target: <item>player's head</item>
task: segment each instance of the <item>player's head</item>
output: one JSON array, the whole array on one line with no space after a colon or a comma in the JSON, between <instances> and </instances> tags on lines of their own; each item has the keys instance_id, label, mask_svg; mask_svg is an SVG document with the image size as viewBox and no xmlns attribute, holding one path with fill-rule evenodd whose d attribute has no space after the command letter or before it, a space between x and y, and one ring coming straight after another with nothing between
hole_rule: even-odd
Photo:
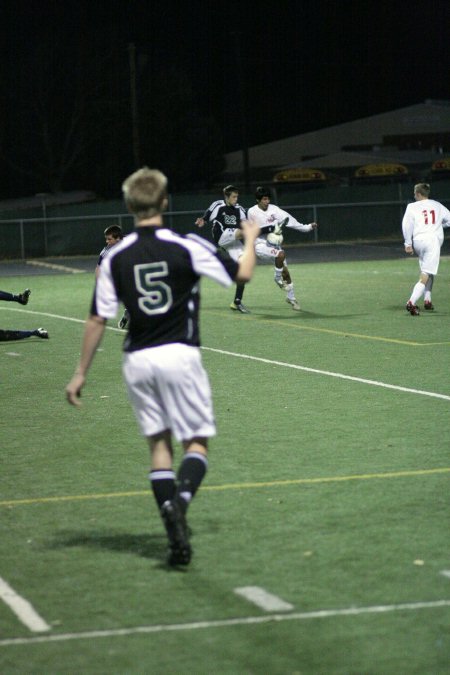
<instances>
[{"instance_id":1,"label":"player's head","mask_svg":"<svg viewBox=\"0 0 450 675\"><path fill-rule=\"evenodd\" d=\"M419 183L414 186L414 195L416 199L427 199L429 196L431 188L429 183Z\"/></svg>"},{"instance_id":2,"label":"player's head","mask_svg":"<svg viewBox=\"0 0 450 675\"><path fill-rule=\"evenodd\" d=\"M266 197L270 199L271 195L269 190L263 187L260 186L256 188L255 193L255 197L258 202L262 199Z\"/></svg>"},{"instance_id":3,"label":"player's head","mask_svg":"<svg viewBox=\"0 0 450 675\"><path fill-rule=\"evenodd\" d=\"M232 205L236 204L239 196L239 192L238 188L232 185L228 185L223 188L223 193L225 202Z\"/></svg>"},{"instance_id":4,"label":"player's head","mask_svg":"<svg viewBox=\"0 0 450 675\"><path fill-rule=\"evenodd\" d=\"M119 225L112 225L107 227L104 231L105 240L108 246L113 245L123 238L122 229Z\"/></svg>"},{"instance_id":5,"label":"player's head","mask_svg":"<svg viewBox=\"0 0 450 675\"><path fill-rule=\"evenodd\" d=\"M239 194L239 192L238 188L232 185L228 185L224 187L223 190L224 197L228 197L233 193Z\"/></svg>"},{"instance_id":6,"label":"player's head","mask_svg":"<svg viewBox=\"0 0 450 675\"><path fill-rule=\"evenodd\" d=\"M260 186L256 188L255 195L256 200L258 204L258 207L265 211L267 210L270 203L271 198L269 190Z\"/></svg>"},{"instance_id":7,"label":"player's head","mask_svg":"<svg viewBox=\"0 0 450 675\"><path fill-rule=\"evenodd\" d=\"M143 220L151 218L163 212L167 206L167 191L168 181L166 176L158 170L143 167L129 176L123 183L122 188L125 202L129 211L136 216L137 220Z\"/></svg>"}]
</instances>

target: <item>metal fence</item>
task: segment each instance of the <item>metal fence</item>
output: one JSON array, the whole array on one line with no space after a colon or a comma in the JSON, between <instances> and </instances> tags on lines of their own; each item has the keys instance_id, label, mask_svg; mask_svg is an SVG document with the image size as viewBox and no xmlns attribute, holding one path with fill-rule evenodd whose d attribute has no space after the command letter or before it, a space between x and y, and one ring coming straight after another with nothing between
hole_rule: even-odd
<instances>
[{"instance_id":1,"label":"metal fence","mask_svg":"<svg viewBox=\"0 0 450 675\"><path fill-rule=\"evenodd\" d=\"M103 230L110 224L120 224L125 235L133 230L133 218L126 213L104 215L52 217L41 218L0 220L0 259L20 259L49 257L95 255L104 245ZM285 242L289 243L310 241L323 242L376 239L397 237L401 239L401 221L408 202L403 200L394 201L279 205L299 221L306 223L314 221L319 222L319 230L304 235L285 227ZM165 214L165 222L168 227L180 233L195 232L209 239L211 229L207 226L199 230L193 223L200 214L197 209L184 211L170 211Z\"/></svg>"}]
</instances>

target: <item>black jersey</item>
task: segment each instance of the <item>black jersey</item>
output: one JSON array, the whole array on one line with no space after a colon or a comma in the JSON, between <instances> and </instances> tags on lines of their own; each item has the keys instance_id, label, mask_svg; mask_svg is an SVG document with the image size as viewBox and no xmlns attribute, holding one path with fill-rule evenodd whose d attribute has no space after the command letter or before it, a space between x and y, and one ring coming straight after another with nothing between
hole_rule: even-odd
<instances>
[{"instance_id":1,"label":"black jersey","mask_svg":"<svg viewBox=\"0 0 450 675\"><path fill-rule=\"evenodd\" d=\"M229 228L234 229L241 227L241 221L246 219L246 214L244 209L239 204L231 205L227 205L225 200L217 200L211 204L204 214L203 219L212 223L212 236L215 243L218 244L219 240L225 229Z\"/></svg>"},{"instance_id":2,"label":"black jersey","mask_svg":"<svg viewBox=\"0 0 450 675\"><path fill-rule=\"evenodd\" d=\"M102 263L92 302L91 313L106 319L115 318L120 300L124 304L130 315L128 333L124 343L124 351L134 351L169 343L179 342L195 346L200 344L198 321L200 300L199 283L201 276L206 276L225 286L231 286L238 272L238 264L230 258L221 258L212 244L195 235L180 236L163 227L150 226L138 228L112 250Z\"/></svg>"},{"instance_id":3,"label":"black jersey","mask_svg":"<svg viewBox=\"0 0 450 675\"><path fill-rule=\"evenodd\" d=\"M104 258L109 254L112 247L108 245L101 250L101 251L98 258L97 265L100 266Z\"/></svg>"}]
</instances>

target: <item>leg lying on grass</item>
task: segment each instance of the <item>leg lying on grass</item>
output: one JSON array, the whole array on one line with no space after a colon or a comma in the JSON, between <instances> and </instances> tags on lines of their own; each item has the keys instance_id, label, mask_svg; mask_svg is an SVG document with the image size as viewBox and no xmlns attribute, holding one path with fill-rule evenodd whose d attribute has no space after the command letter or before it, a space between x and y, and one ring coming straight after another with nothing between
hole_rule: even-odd
<instances>
[{"instance_id":1,"label":"leg lying on grass","mask_svg":"<svg viewBox=\"0 0 450 675\"><path fill-rule=\"evenodd\" d=\"M20 304L24 305L28 304L29 298L31 291L30 289L25 289L22 293L18 294L13 294L9 292L4 291L0 291L0 300L7 301L17 302Z\"/></svg>"},{"instance_id":2,"label":"leg lying on grass","mask_svg":"<svg viewBox=\"0 0 450 675\"><path fill-rule=\"evenodd\" d=\"M34 336L44 339L49 339L48 331L42 328L32 330L4 330L0 329L0 341L8 341L19 340L27 338Z\"/></svg>"}]
</instances>

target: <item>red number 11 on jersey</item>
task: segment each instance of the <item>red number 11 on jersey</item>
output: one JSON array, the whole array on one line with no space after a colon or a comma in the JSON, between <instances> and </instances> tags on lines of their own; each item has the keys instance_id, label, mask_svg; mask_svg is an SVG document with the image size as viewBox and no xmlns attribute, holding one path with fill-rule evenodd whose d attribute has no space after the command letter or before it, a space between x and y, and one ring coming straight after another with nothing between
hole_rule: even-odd
<instances>
[{"instance_id":1,"label":"red number 11 on jersey","mask_svg":"<svg viewBox=\"0 0 450 675\"><path fill-rule=\"evenodd\" d=\"M423 210L422 212L424 219L425 224L429 224L429 213L431 216L431 224L435 224L435 212L434 210L426 211L428 210Z\"/></svg>"}]
</instances>

